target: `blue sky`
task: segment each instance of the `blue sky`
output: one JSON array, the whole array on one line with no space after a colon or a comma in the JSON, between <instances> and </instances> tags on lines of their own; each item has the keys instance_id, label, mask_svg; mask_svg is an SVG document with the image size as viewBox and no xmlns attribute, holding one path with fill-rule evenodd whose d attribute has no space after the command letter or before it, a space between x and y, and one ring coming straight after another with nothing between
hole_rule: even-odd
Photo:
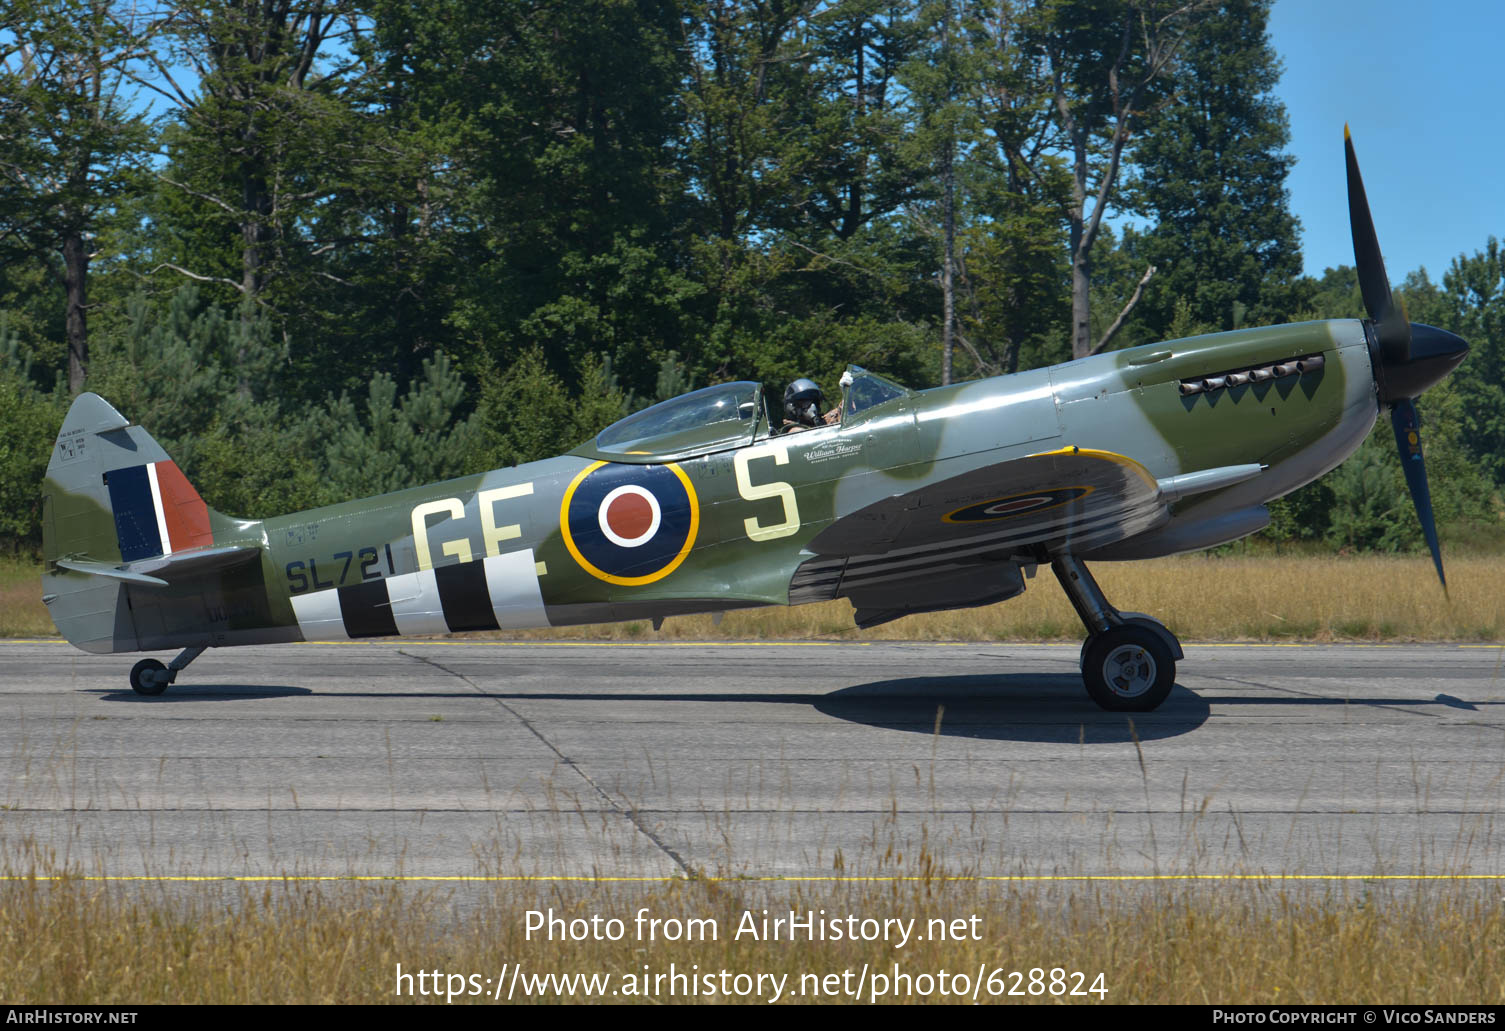
<instances>
[{"instance_id":1,"label":"blue sky","mask_svg":"<svg viewBox=\"0 0 1505 1031\"><path fill-rule=\"evenodd\" d=\"M1422 265L1439 283L1454 256L1482 249L1490 235L1505 237L1505 0L1275 0L1270 27L1271 42L1285 63L1279 93L1289 113L1292 136L1288 151L1298 159L1288 181L1292 208L1301 221L1305 270L1312 274L1353 260L1347 215L1342 139L1345 120L1351 128L1388 273L1395 282Z\"/></svg>"}]
</instances>

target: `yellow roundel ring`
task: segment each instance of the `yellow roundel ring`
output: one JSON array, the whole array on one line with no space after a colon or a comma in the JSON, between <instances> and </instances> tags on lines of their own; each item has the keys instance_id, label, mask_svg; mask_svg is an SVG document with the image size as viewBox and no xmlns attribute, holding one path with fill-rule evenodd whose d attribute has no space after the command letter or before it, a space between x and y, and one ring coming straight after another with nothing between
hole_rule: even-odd
<instances>
[{"instance_id":1,"label":"yellow roundel ring","mask_svg":"<svg viewBox=\"0 0 1505 1031\"><path fill-rule=\"evenodd\" d=\"M942 518L943 522L955 524L961 523L990 522L1036 514L1064 506L1080 499L1093 492L1095 488L1089 485L1081 485L1046 489L993 498L972 504L945 514Z\"/></svg>"},{"instance_id":2,"label":"yellow roundel ring","mask_svg":"<svg viewBox=\"0 0 1505 1031\"><path fill-rule=\"evenodd\" d=\"M595 578L614 585L641 586L660 581L676 570L693 549L700 525L698 498L688 475L675 463L643 465L597 461L577 474L564 492L559 515L560 534L570 555L581 568Z\"/></svg>"}]
</instances>

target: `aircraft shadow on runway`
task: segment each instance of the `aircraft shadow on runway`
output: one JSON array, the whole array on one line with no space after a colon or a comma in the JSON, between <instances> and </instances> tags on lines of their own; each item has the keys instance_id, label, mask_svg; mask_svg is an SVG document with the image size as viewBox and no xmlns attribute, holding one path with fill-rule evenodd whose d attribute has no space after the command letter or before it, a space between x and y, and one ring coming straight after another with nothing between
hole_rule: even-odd
<instances>
[{"instance_id":1,"label":"aircraft shadow on runway","mask_svg":"<svg viewBox=\"0 0 1505 1031\"><path fill-rule=\"evenodd\" d=\"M1021 673L914 677L877 681L824 692L715 692L591 691L569 692L396 691L323 692L285 685L205 685L173 688L161 696L145 698L130 691L93 689L102 701L153 704L315 697L345 699L487 699L503 702L529 701L744 704L807 706L827 716L857 724L921 734L989 740L1095 745L1167 739L1197 730L1209 717L1213 707L1301 708L1351 706L1422 709L1440 707L1469 711L1497 703L1471 703L1443 693L1431 698L1372 697L1272 694L1215 696L1211 702L1178 684L1158 710L1148 713L1112 713L1101 710L1085 696L1079 676L1068 674Z\"/></svg>"},{"instance_id":2,"label":"aircraft shadow on runway","mask_svg":"<svg viewBox=\"0 0 1505 1031\"><path fill-rule=\"evenodd\" d=\"M1442 692L1430 698L1340 696L1336 695L1249 695L1245 696L1219 695L1214 699L1216 706L1266 706L1283 707L1342 706L1367 706L1398 709L1443 707L1467 711L1482 711L1487 707L1505 705L1505 702L1487 700L1470 702Z\"/></svg>"},{"instance_id":3,"label":"aircraft shadow on runway","mask_svg":"<svg viewBox=\"0 0 1505 1031\"><path fill-rule=\"evenodd\" d=\"M835 691L813 700L813 707L826 715L870 726L927 734L989 740L1096 745L1163 739L1181 735L1199 728L1211 714L1208 704L1194 693L1178 685L1157 711L1146 713L1115 713L1102 710L1085 695L1080 675L1021 673L920 677L879 681Z\"/></svg>"},{"instance_id":4,"label":"aircraft shadow on runway","mask_svg":"<svg viewBox=\"0 0 1505 1031\"><path fill-rule=\"evenodd\" d=\"M1128 714L1104 712L1085 696L1079 675L1013 674L918 677L870 682L826 692L640 692L606 691L554 692L402 691L321 692L289 686L208 685L170 688L164 695L146 699L129 691L96 691L104 701L145 704L268 699L311 696L345 699L490 699L503 702L564 701L585 703L638 702L646 705L695 703L803 706L851 723L929 735L939 730L941 736L1036 742L1102 744L1161 739L1180 735L1200 727L1210 715L1207 702L1178 685L1157 712Z\"/></svg>"},{"instance_id":5,"label":"aircraft shadow on runway","mask_svg":"<svg viewBox=\"0 0 1505 1031\"><path fill-rule=\"evenodd\" d=\"M102 701L144 704L156 704L182 702L226 701L243 701L249 699L266 699L311 696L317 693L310 688L276 685L242 685L215 684L190 687L171 687L163 694L152 697L146 697L129 690L86 689L87 693L97 693Z\"/></svg>"}]
</instances>

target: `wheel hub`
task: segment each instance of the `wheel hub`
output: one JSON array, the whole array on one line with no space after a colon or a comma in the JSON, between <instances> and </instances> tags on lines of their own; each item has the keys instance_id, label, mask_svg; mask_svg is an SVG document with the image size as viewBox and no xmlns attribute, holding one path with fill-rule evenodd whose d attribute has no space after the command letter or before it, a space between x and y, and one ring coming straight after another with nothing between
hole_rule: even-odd
<instances>
[{"instance_id":1,"label":"wheel hub","mask_svg":"<svg viewBox=\"0 0 1505 1031\"><path fill-rule=\"evenodd\" d=\"M1144 648L1135 644L1126 644L1110 650L1103 663L1104 678L1113 692L1122 697L1135 697L1150 689L1156 680L1157 667L1153 656Z\"/></svg>"}]
</instances>

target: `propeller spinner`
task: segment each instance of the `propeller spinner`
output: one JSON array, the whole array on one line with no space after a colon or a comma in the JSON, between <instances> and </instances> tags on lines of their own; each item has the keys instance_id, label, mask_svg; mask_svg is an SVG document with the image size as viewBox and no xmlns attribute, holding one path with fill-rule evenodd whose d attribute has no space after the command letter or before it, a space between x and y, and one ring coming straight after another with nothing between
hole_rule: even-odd
<instances>
[{"instance_id":1,"label":"propeller spinner","mask_svg":"<svg viewBox=\"0 0 1505 1031\"><path fill-rule=\"evenodd\" d=\"M1430 326L1411 323L1392 295L1348 126L1344 126L1350 218L1357 271L1371 334L1377 384L1381 403L1388 405L1407 485L1443 588L1446 584L1429 491L1414 398L1449 374L1468 353L1468 344L1455 334Z\"/></svg>"}]
</instances>

